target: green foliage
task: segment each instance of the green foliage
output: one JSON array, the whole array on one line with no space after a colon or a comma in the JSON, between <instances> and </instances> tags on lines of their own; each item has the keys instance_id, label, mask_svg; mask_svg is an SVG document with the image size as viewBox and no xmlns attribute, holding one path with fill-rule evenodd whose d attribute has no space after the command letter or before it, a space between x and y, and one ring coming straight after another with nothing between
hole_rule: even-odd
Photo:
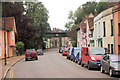
<instances>
[{"instance_id":1,"label":"green foliage","mask_svg":"<svg viewBox=\"0 0 120 80\"><path fill-rule=\"evenodd\" d=\"M37 3L33 2L30 2L26 3L26 4L28 8L27 13L27 15L34 19L34 22L29 25L38 26L38 30L36 35L34 35L34 37L32 37L31 41L32 39L31 44L32 44L36 45L34 47L40 46L44 46L43 38L45 37L45 32L50 31L51 30L49 25L48 20L49 16L48 15L48 11L41 2L35 2Z\"/></svg>"},{"instance_id":2,"label":"green foliage","mask_svg":"<svg viewBox=\"0 0 120 80\"><path fill-rule=\"evenodd\" d=\"M98 2L100 3L96 6L98 7L96 8L98 13L99 13L107 9L108 7L108 2Z\"/></svg>"},{"instance_id":3,"label":"green foliage","mask_svg":"<svg viewBox=\"0 0 120 80\"><path fill-rule=\"evenodd\" d=\"M73 47L77 47L77 41L72 41L72 45Z\"/></svg>"},{"instance_id":4,"label":"green foliage","mask_svg":"<svg viewBox=\"0 0 120 80\"><path fill-rule=\"evenodd\" d=\"M79 6L75 12L70 11L69 15L68 16L69 21L65 24L66 29L67 27L68 35L71 39L76 41L76 36L77 38L76 34L77 36L75 28L79 25L77 24L81 24L79 23L84 19L85 15L89 15L91 12L94 16L95 8L97 10L98 14L108 8L108 2L100 2L98 3L94 1L91 1L87 2L81 6Z\"/></svg>"},{"instance_id":5,"label":"green foliage","mask_svg":"<svg viewBox=\"0 0 120 80\"><path fill-rule=\"evenodd\" d=\"M15 46L20 54L23 54L24 52L24 43L21 41L20 41L16 43Z\"/></svg>"}]
</instances>

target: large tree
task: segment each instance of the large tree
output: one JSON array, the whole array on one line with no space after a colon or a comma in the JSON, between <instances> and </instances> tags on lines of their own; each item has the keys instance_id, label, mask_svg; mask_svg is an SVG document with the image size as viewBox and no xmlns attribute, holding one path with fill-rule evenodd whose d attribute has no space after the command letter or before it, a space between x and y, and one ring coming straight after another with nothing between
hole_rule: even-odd
<instances>
[{"instance_id":1,"label":"large tree","mask_svg":"<svg viewBox=\"0 0 120 80\"><path fill-rule=\"evenodd\" d=\"M35 20L34 21L32 24L29 25L38 26L38 31L36 35L34 35L35 40L33 39L35 43L36 41L37 45L35 45L39 48L42 48L44 46L43 39L45 36L45 32L51 29L50 28L48 21L49 16L48 15L48 11L41 2L35 2L37 3L33 2L28 2L30 3L26 3L27 8L28 6L27 13L26 14Z\"/></svg>"},{"instance_id":2,"label":"large tree","mask_svg":"<svg viewBox=\"0 0 120 80\"><path fill-rule=\"evenodd\" d=\"M24 42L25 46L25 50L27 48L37 48L37 44L41 43L43 43L43 41L44 33L48 30L50 30L49 23L47 23L48 17L48 12L42 3L37 2L31 3L26 3L27 8L23 7L26 5L21 2L16 2L14 3L10 2L6 3L6 2L2 5L3 7L2 16L9 17L15 17L15 21L17 30L16 39L17 41L21 41ZM42 45L44 44L40 44Z\"/></svg>"}]
</instances>

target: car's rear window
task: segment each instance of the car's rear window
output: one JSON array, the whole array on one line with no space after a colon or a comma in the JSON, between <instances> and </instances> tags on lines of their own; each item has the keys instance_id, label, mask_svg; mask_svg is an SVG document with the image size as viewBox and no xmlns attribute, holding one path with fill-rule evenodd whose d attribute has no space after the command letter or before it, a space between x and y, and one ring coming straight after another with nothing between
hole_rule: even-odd
<instances>
[{"instance_id":1,"label":"car's rear window","mask_svg":"<svg viewBox=\"0 0 120 80\"><path fill-rule=\"evenodd\" d=\"M120 56L116 55L112 55L114 56L111 56L111 61L114 62L120 62Z\"/></svg>"},{"instance_id":2,"label":"car's rear window","mask_svg":"<svg viewBox=\"0 0 120 80\"><path fill-rule=\"evenodd\" d=\"M36 52L33 50L27 50L27 53Z\"/></svg>"}]
</instances>

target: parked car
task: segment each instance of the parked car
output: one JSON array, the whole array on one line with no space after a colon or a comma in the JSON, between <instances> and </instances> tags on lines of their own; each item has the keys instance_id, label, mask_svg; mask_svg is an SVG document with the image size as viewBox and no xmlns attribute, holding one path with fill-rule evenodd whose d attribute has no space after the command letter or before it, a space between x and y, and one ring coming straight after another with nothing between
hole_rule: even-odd
<instances>
[{"instance_id":1,"label":"parked car","mask_svg":"<svg viewBox=\"0 0 120 80\"><path fill-rule=\"evenodd\" d=\"M112 54L107 54L109 55L104 56L101 62L101 73L104 73L105 71L109 72L109 76L120 75L120 55Z\"/></svg>"},{"instance_id":2,"label":"parked car","mask_svg":"<svg viewBox=\"0 0 120 80\"><path fill-rule=\"evenodd\" d=\"M66 46L61 46L59 49L59 53L63 53L63 50L68 47Z\"/></svg>"},{"instance_id":3,"label":"parked car","mask_svg":"<svg viewBox=\"0 0 120 80\"><path fill-rule=\"evenodd\" d=\"M88 69L95 68L100 68L100 64L102 59L107 53L106 48L100 47L82 47L81 54L81 66L84 67L82 66L87 65Z\"/></svg>"},{"instance_id":4,"label":"parked car","mask_svg":"<svg viewBox=\"0 0 120 80\"><path fill-rule=\"evenodd\" d=\"M72 48L71 58L71 62L73 60L74 63L75 61L76 55L81 52L81 48L73 47L75 48Z\"/></svg>"},{"instance_id":5,"label":"parked car","mask_svg":"<svg viewBox=\"0 0 120 80\"><path fill-rule=\"evenodd\" d=\"M62 55L64 56L68 56L67 55L68 48L64 48Z\"/></svg>"},{"instance_id":6,"label":"parked car","mask_svg":"<svg viewBox=\"0 0 120 80\"><path fill-rule=\"evenodd\" d=\"M25 53L25 61L28 61L28 59L33 59L34 57L37 61L38 59L37 53L35 49L27 49Z\"/></svg>"},{"instance_id":7,"label":"parked car","mask_svg":"<svg viewBox=\"0 0 120 80\"><path fill-rule=\"evenodd\" d=\"M80 53L79 51L75 57L75 63L78 63L80 66L81 62L81 48L78 49L80 49Z\"/></svg>"},{"instance_id":8,"label":"parked car","mask_svg":"<svg viewBox=\"0 0 120 80\"><path fill-rule=\"evenodd\" d=\"M71 59L72 48L74 47L69 47L67 53L67 59L71 60L69 59Z\"/></svg>"},{"instance_id":9,"label":"parked car","mask_svg":"<svg viewBox=\"0 0 120 80\"><path fill-rule=\"evenodd\" d=\"M37 54L39 55L43 55L44 54L42 50L43 49L37 49Z\"/></svg>"}]
</instances>

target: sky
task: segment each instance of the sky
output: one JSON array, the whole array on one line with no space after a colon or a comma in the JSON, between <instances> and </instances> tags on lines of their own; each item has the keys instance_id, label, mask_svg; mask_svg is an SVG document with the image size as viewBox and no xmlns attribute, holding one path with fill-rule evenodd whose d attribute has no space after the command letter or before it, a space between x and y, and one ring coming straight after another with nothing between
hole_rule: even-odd
<instances>
[{"instance_id":1,"label":"sky","mask_svg":"<svg viewBox=\"0 0 120 80\"><path fill-rule=\"evenodd\" d=\"M58 28L64 30L67 28L64 27L65 25L68 21L68 15L71 10L73 11L77 10L77 8L88 1L95 1L99 2L101 0L40 0L38 1L42 2L49 12L49 17L48 22L50 25L51 29L56 28Z\"/></svg>"}]
</instances>

